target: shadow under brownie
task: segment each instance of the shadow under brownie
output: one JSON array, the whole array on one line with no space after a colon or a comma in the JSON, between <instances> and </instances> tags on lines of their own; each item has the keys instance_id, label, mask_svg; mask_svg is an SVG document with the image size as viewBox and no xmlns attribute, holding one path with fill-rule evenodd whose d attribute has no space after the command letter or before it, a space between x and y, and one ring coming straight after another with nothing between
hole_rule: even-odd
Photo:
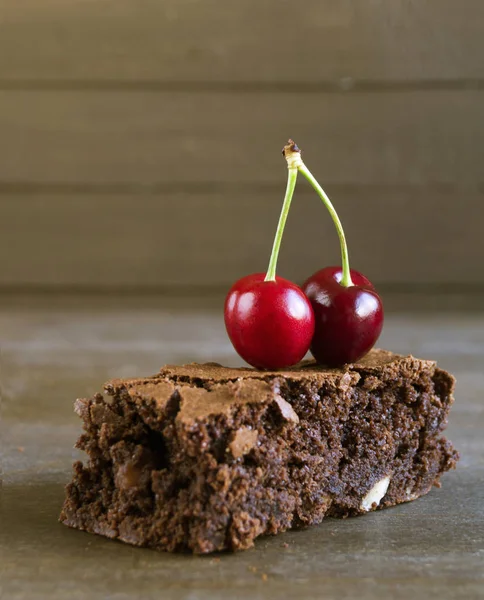
<instances>
[{"instance_id":1,"label":"shadow under brownie","mask_svg":"<svg viewBox=\"0 0 484 600\"><path fill-rule=\"evenodd\" d=\"M431 361L397 355L383 350L374 350L358 363L339 369L327 369L308 361L288 371L276 372L226 368L212 363L164 367L155 377L107 382L104 394L76 401L75 410L83 420L85 432L76 444L89 456L88 464L76 463L60 519L66 525L134 544L163 550L201 553L249 548L258 536L319 523L326 516L347 517L413 500L428 492L446 470L454 467L459 455L442 434L453 399L454 378Z\"/></svg>"}]
</instances>

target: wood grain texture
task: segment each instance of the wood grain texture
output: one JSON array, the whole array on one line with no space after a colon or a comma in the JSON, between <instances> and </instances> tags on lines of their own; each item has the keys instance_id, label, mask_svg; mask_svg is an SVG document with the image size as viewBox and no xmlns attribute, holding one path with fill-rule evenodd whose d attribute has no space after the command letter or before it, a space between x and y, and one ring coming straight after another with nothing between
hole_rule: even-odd
<instances>
[{"instance_id":1,"label":"wood grain texture","mask_svg":"<svg viewBox=\"0 0 484 600\"><path fill-rule=\"evenodd\" d=\"M141 287L229 285L238 277L251 272L266 270L285 185L282 180L280 188L242 192L233 189L208 193L112 194L8 195L0 198L0 286L38 285L121 287ZM360 268L377 283L422 284L458 282L484 284L484 247L481 243L483 195L473 193L456 193L454 189L373 187L329 186L328 191L334 198L346 230L355 268ZM303 182L294 199L279 262L279 274L300 282L318 268L339 261L339 245L331 220L316 195ZM467 224L460 215L473 215Z\"/></svg>"},{"instance_id":2,"label":"wood grain texture","mask_svg":"<svg viewBox=\"0 0 484 600\"><path fill-rule=\"evenodd\" d=\"M484 74L483 51L484 4L479 0L390 0L306 0L297 8L291 1L227 0L99 0L2 0L0 8L0 80L15 81L71 80L198 81L313 82L344 79L374 79L387 81L441 79L482 78Z\"/></svg>"},{"instance_id":3,"label":"wood grain texture","mask_svg":"<svg viewBox=\"0 0 484 600\"><path fill-rule=\"evenodd\" d=\"M288 136L292 136L306 152L307 164L323 182L336 183L380 184L475 183L482 181L482 164L476 149L484 145L484 95L479 92L439 92L336 95L332 94L222 93L150 93L0 92L0 181L94 183L131 182L150 184L158 182L281 182L285 177L280 149Z\"/></svg>"},{"instance_id":4,"label":"wood grain texture","mask_svg":"<svg viewBox=\"0 0 484 600\"><path fill-rule=\"evenodd\" d=\"M0 0L0 285L148 286L197 284L224 285L243 272L264 269L281 202L286 170L278 150L290 135L304 148L307 164L331 192L346 224L355 262L379 283L481 283L483 251L480 235L484 182L480 158L484 140L484 3L480 0L306 0L298 6L287 0L33 0ZM322 264L338 261L338 245L329 221L304 193L292 212L281 262L282 274L298 279Z\"/></svg>"},{"instance_id":5,"label":"wood grain texture","mask_svg":"<svg viewBox=\"0 0 484 600\"><path fill-rule=\"evenodd\" d=\"M14 303L0 309L5 432L2 451L5 478L0 498L0 589L7 600L121 600L139 598L151 600L262 600L313 599L476 600L484 596L482 553L484 538L484 458L482 392L484 385L484 319L481 315L401 314L387 318L381 344L395 351L438 360L440 366L456 374L458 386L446 433L463 455L456 471L444 475L441 489L435 489L418 501L350 520L329 519L318 526L260 540L252 551L206 559L169 555L132 547L64 528L57 521L73 460L85 457L71 448L82 430L72 405L75 398L88 396L100 390L103 382L114 377L135 377L155 373L162 364L212 360L235 365L241 364L227 339L220 311L207 313L199 310L193 298L190 312L165 309L162 298L155 298L149 311L141 304L130 309L97 304L96 300L67 310L64 300L51 298L50 305L39 307L34 295L27 310Z\"/></svg>"}]
</instances>

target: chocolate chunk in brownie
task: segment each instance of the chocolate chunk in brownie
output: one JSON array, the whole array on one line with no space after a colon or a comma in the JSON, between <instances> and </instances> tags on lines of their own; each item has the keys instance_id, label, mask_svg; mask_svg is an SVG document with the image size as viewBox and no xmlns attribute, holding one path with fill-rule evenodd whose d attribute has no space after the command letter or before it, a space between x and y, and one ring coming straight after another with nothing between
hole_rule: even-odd
<instances>
[{"instance_id":1,"label":"chocolate chunk in brownie","mask_svg":"<svg viewBox=\"0 0 484 600\"><path fill-rule=\"evenodd\" d=\"M76 445L88 454L88 463L77 462L60 518L66 525L135 544L170 551L191 551L197 553L250 548L256 537L321 522L325 516L346 517L407 502L427 493L445 471L455 466L458 456L452 445L441 436L453 398L454 378L431 362L376 349L358 363L339 369L326 369L308 361L290 370L275 372L227 368L212 363L164 367L155 377L107 382L103 394L77 401L74 408L84 422L84 432Z\"/></svg>"}]
</instances>

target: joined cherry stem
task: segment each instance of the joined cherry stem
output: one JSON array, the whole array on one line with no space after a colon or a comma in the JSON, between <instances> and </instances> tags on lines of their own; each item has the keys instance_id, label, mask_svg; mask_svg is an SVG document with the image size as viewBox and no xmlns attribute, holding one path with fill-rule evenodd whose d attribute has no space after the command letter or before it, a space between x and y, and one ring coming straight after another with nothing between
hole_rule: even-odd
<instances>
[{"instance_id":1,"label":"joined cherry stem","mask_svg":"<svg viewBox=\"0 0 484 600\"><path fill-rule=\"evenodd\" d=\"M293 140L289 140L284 147L283 152L288 165L288 177L285 195L274 240L269 264L265 279L265 281L275 281L277 264L281 243L297 180L298 171L305 177L314 189L326 207L334 223L339 238L341 251L342 265L342 278L340 284L344 287L349 287L354 285L351 276L348 249L342 224L334 207L328 196L302 160L300 150Z\"/></svg>"},{"instance_id":2,"label":"joined cherry stem","mask_svg":"<svg viewBox=\"0 0 484 600\"><path fill-rule=\"evenodd\" d=\"M276 270L279 253L287 217L289 212L297 180L298 170L296 167L288 167L288 177L285 195L280 215L272 250L269 264L265 279L265 281L276 281Z\"/></svg>"},{"instance_id":3,"label":"joined cherry stem","mask_svg":"<svg viewBox=\"0 0 484 600\"><path fill-rule=\"evenodd\" d=\"M302 160L300 150L293 140L289 140L283 151L285 157L288 164L289 169L296 166L298 171L307 179L325 205L333 221L340 241L342 264L342 278L340 284L345 287L354 286L351 276L348 250L345 236L342 224L332 203L326 193L306 166Z\"/></svg>"}]
</instances>

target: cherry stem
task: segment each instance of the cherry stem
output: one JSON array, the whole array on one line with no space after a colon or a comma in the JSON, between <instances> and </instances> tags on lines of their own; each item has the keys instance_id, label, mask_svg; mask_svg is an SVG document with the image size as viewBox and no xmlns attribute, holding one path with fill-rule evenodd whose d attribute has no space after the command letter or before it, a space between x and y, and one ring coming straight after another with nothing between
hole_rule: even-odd
<instances>
[{"instance_id":1,"label":"cherry stem","mask_svg":"<svg viewBox=\"0 0 484 600\"><path fill-rule=\"evenodd\" d=\"M284 230L292 199L297 179L298 171L297 167L288 167L288 177L286 191L273 245L269 264L266 276L264 281L276 281L276 270L279 252L282 240Z\"/></svg>"},{"instance_id":2,"label":"cherry stem","mask_svg":"<svg viewBox=\"0 0 484 600\"><path fill-rule=\"evenodd\" d=\"M328 196L315 178L311 173L302 160L300 150L293 140L289 139L283 150L283 155L285 156L289 169L296 167L301 174L306 178L315 190L323 202L331 216L336 228L340 242L342 261L342 279L340 284L345 287L349 287L354 285L352 280L350 271L348 250L344 232L341 222Z\"/></svg>"},{"instance_id":3,"label":"cherry stem","mask_svg":"<svg viewBox=\"0 0 484 600\"><path fill-rule=\"evenodd\" d=\"M326 193L303 162L298 169L301 174L306 178L318 194L331 216L336 228L340 242L342 262L342 273L341 286L348 287L354 285L351 278L348 249L344 232L341 222L334 207Z\"/></svg>"}]
</instances>

